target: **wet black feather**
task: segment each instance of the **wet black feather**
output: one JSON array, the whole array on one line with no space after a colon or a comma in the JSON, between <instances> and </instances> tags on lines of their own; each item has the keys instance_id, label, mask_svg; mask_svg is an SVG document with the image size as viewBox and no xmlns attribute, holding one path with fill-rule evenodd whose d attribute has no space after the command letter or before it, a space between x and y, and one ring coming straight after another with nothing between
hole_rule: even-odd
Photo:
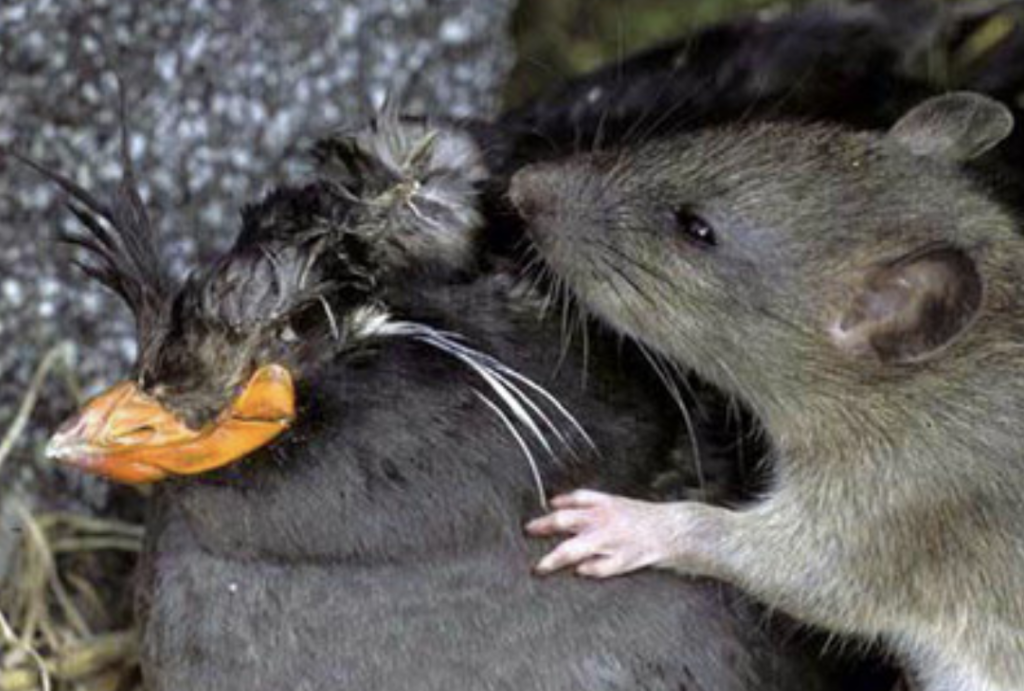
<instances>
[{"instance_id":1,"label":"wet black feather","mask_svg":"<svg viewBox=\"0 0 1024 691\"><path fill-rule=\"evenodd\" d=\"M70 198L67 205L84 230L60 233L61 241L84 251L85 256L73 261L86 274L120 296L129 307L135 319L139 351L134 376L147 389L194 427L208 421L224 407L257 364L271 360L292 366L295 370L344 346L344 328L335 315L346 315L377 298L377 269L365 236L352 231L354 202L334 183L319 181L302 186L280 187L243 211L241 229L232 248L207 267L196 270L180 285L169 276L161 259L153 224L143 203L128 154L126 129L122 127L122 180L107 204L62 174L15 152L9 154L57 184Z\"/></svg>"},{"instance_id":2,"label":"wet black feather","mask_svg":"<svg viewBox=\"0 0 1024 691\"><path fill-rule=\"evenodd\" d=\"M261 202L243 209L241 230L232 248L206 267L193 272L167 306L165 329L158 347L144 354L138 362L138 377L144 387L154 386L154 394L191 424L199 425L218 414L257 364L274 361L297 373L348 346L345 329L336 315L346 315L377 299L376 269L363 238L350 232L351 202L324 183L314 182L303 186L281 187L268 194Z\"/></svg>"},{"instance_id":3,"label":"wet black feather","mask_svg":"<svg viewBox=\"0 0 1024 691\"><path fill-rule=\"evenodd\" d=\"M122 157L125 162L122 180L109 205L101 202L92 194L64 175L19 153L10 151L6 153L54 182L70 197L67 205L87 233L80 235L61 232L60 241L86 249L93 263L75 261L88 275L119 295L130 308L135 319L140 353L148 352L158 340L163 322L163 309L176 288L160 261L152 226L137 189L127 150L126 127L122 121Z\"/></svg>"},{"instance_id":4,"label":"wet black feather","mask_svg":"<svg viewBox=\"0 0 1024 691\"><path fill-rule=\"evenodd\" d=\"M92 273L125 300L133 311L140 333L140 345L151 340L160 321L159 310L174 290L174 283L161 265L152 224L138 190L129 148L127 108L122 87L119 91L120 132L122 168L122 179L109 204L104 203L66 176L16 152L8 152L11 156L54 182L72 198L67 205L88 233L85 237L63 234L62 240L89 250L100 261ZM89 241L90 236L100 244Z\"/></svg>"}]
</instances>

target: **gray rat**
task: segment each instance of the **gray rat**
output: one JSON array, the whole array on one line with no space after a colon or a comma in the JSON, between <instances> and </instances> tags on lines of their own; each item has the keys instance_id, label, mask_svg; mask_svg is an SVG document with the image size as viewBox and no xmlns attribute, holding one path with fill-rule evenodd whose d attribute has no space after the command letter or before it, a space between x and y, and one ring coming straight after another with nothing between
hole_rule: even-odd
<instances>
[{"instance_id":1,"label":"gray rat","mask_svg":"<svg viewBox=\"0 0 1024 691\"><path fill-rule=\"evenodd\" d=\"M931 98L909 111L886 133L859 132L826 125L783 123L743 124L655 141L629 150L595 153L524 168L509 190L544 261L599 318L740 399L757 415L772 449L774 484L760 501L736 511L692 502L654 504L582 490L555 498L552 513L527 525L529 533L573 535L537 564L542 574L573 565L579 574L601 578L652 566L729 581L808 624L881 642L900 657L927 691L1005 691L1024 688L1024 449L1019 431L1024 409L1024 250L1019 217L964 165L1005 140L1014 125L1008 109L985 96L962 92Z\"/></svg>"}]
</instances>

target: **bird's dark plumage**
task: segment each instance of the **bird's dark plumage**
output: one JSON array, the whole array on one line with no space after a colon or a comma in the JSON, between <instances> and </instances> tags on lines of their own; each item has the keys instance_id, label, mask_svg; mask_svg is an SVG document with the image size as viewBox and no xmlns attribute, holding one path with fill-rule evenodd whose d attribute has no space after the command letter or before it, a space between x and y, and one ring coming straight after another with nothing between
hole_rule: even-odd
<instances>
[{"instance_id":1,"label":"bird's dark plumage","mask_svg":"<svg viewBox=\"0 0 1024 691\"><path fill-rule=\"evenodd\" d=\"M819 676L811 662L771 638L755 610L715 584L683 581L658 573L596 586L573 577L537 580L529 568L544 546L525 538L519 527L540 509L528 462L502 422L479 397L496 398L473 371L447 353L410 338L381 339L372 351L336 357L299 383L300 417L282 441L225 470L165 487L159 500L163 511L148 547L143 658L151 689L452 689L764 689L818 688ZM602 455L594 454L540 397L533 400L559 426L573 450L547 435L557 454L552 458L522 427L549 492L582 483L646 495L650 472L673 442L672 412L631 369L620 369L614 347L594 346L588 388L581 388L581 354L573 351L556 375L550 357L561 341L557 325L543 323L510 292L507 278L484 278L475 282L426 290L404 307L438 327L467 333L469 341L543 384L585 423Z\"/></svg>"}]
</instances>

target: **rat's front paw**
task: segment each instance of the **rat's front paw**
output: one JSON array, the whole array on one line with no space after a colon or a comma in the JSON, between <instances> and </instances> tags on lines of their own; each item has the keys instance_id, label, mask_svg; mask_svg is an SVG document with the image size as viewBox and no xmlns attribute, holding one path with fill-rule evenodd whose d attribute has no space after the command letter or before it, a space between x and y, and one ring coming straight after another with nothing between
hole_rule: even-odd
<instances>
[{"instance_id":1,"label":"rat's front paw","mask_svg":"<svg viewBox=\"0 0 1024 691\"><path fill-rule=\"evenodd\" d=\"M568 534L573 535L540 560L536 567L537 573L546 574L573 566L578 574L598 578L605 578L660 564L666 561L673 531L671 505L649 503L588 490L578 490L569 494L558 496L551 501L552 512L527 524L526 529L530 535L541 537Z\"/></svg>"}]
</instances>

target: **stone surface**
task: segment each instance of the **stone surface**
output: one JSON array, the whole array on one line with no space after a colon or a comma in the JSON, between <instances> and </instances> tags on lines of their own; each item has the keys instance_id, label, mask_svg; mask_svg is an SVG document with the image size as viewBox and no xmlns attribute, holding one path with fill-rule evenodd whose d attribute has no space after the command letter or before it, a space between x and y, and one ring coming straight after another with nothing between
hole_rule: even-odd
<instances>
[{"instance_id":1,"label":"stone surface","mask_svg":"<svg viewBox=\"0 0 1024 691\"><path fill-rule=\"evenodd\" d=\"M144 196L161 230L165 258L177 274L231 241L240 205L274 184L302 172L302 149L315 135L340 124L357 122L369 106L390 97L409 111L451 116L486 116L495 113L502 84L513 62L507 29L514 0L306 0L298 4L269 0L176 0L172 2L104 0L3 0L0 4L0 146L10 146L65 173L90 190L109 188L119 177L116 73L124 80L131 132L130 147ZM85 395L124 374L133 356L132 321L120 304L69 266L70 250L53 242L58 227L74 225L54 187L10 160L0 159L0 437L4 434L35 366L49 347L65 338L74 342L78 354L76 371ZM0 503L5 490L25 492L34 475L54 476L40 456L44 432L70 410L73 396L52 376L28 432L0 468ZM85 483L74 495L98 506L105 493L100 483Z\"/></svg>"}]
</instances>

